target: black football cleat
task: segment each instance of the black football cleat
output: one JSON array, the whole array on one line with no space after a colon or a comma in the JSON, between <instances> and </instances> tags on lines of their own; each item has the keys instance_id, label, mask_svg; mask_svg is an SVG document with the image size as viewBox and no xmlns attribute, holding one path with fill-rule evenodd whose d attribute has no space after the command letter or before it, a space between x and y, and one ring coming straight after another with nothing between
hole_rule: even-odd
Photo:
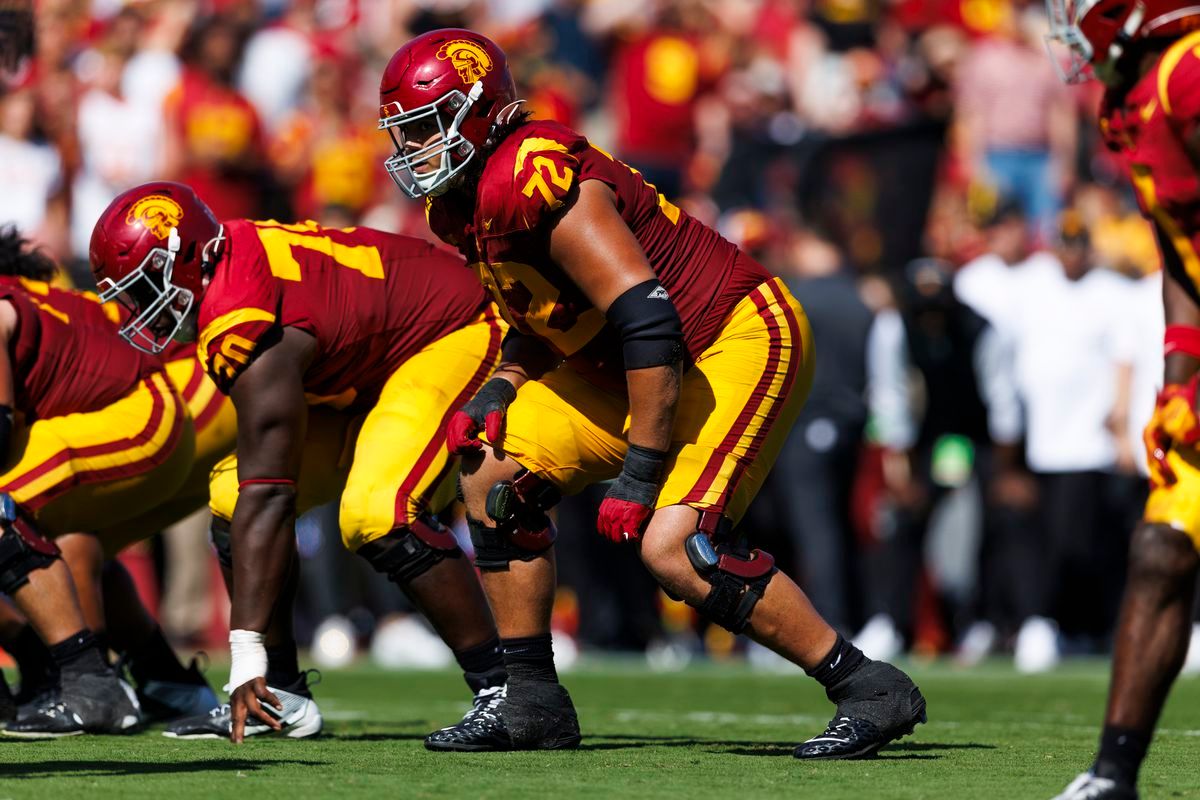
<instances>
[{"instance_id":1,"label":"black football cleat","mask_svg":"<svg viewBox=\"0 0 1200 800\"><path fill-rule=\"evenodd\" d=\"M916 725L926 722L926 702L920 691L906 674L886 662L869 661L845 679L827 690L827 697L837 705L837 712L823 733L799 745L793 752L795 758L809 760L830 760L863 758L872 756L888 743L912 733Z\"/></svg>"},{"instance_id":2,"label":"black football cleat","mask_svg":"<svg viewBox=\"0 0 1200 800\"><path fill-rule=\"evenodd\" d=\"M557 682L539 681L510 677L506 687L506 697L500 707L500 716L508 730L515 750L544 750L573 749L579 745L581 738L577 715L569 694L564 686Z\"/></svg>"},{"instance_id":3,"label":"black football cleat","mask_svg":"<svg viewBox=\"0 0 1200 800\"><path fill-rule=\"evenodd\" d=\"M194 658L187 670L186 680L180 681L166 681L151 679L138 686L137 695L144 715L148 723L167 722L200 715L206 715L209 710L219 705L218 698L199 669Z\"/></svg>"},{"instance_id":4,"label":"black football cleat","mask_svg":"<svg viewBox=\"0 0 1200 800\"><path fill-rule=\"evenodd\" d=\"M577 747L581 740L576 712L565 687L556 682L524 680L512 677L502 689L484 689L476 697L475 707L457 724L431 734L424 742L427 749L438 751L487 751L571 749Z\"/></svg>"},{"instance_id":5,"label":"black football cleat","mask_svg":"<svg viewBox=\"0 0 1200 800\"><path fill-rule=\"evenodd\" d=\"M136 732L142 726L142 717L133 688L110 671L105 673L87 674L72 677L64 676L63 685L56 697L51 695L47 704L23 714L6 726L3 735L26 738L55 738L90 733L122 734Z\"/></svg>"},{"instance_id":6,"label":"black football cleat","mask_svg":"<svg viewBox=\"0 0 1200 800\"><path fill-rule=\"evenodd\" d=\"M498 713L498 709L505 697L506 686L482 688L475 696L472 707L457 724L432 732L424 741L425 748L432 751L457 751L461 752L484 751L504 751L512 749L512 743L507 730Z\"/></svg>"},{"instance_id":7,"label":"black football cleat","mask_svg":"<svg viewBox=\"0 0 1200 800\"><path fill-rule=\"evenodd\" d=\"M1109 778L1099 777L1090 771L1080 775L1052 800L1138 800L1138 794L1135 788Z\"/></svg>"}]
</instances>

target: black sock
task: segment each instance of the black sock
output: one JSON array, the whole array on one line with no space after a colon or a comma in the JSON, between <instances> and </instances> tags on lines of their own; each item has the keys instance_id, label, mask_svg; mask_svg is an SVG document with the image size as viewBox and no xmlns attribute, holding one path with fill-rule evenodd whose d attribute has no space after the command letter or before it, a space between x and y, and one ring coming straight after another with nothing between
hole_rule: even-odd
<instances>
[{"instance_id":1,"label":"black sock","mask_svg":"<svg viewBox=\"0 0 1200 800\"><path fill-rule=\"evenodd\" d=\"M839 634L835 643L831 650L822 660L818 666L810 670L805 670L807 674L827 689L839 683L860 667L867 660L864 654L856 647Z\"/></svg>"},{"instance_id":2,"label":"black sock","mask_svg":"<svg viewBox=\"0 0 1200 800\"><path fill-rule=\"evenodd\" d=\"M3 643L3 647L16 661L20 674L22 695L57 684L58 671L48 648L30 625L25 625L17 636L10 641Z\"/></svg>"},{"instance_id":3,"label":"black sock","mask_svg":"<svg viewBox=\"0 0 1200 800\"><path fill-rule=\"evenodd\" d=\"M156 626L154 632L144 641L136 647L131 647L128 652L130 673L139 686L143 686L149 679L177 683L194 683L194 677L182 664L166 640L161 628Z\"/></svg>"},{"instance_id":4,"label":"black sock","mask_svg":"<svg viewBox=\"0 0 1200 800\"><path fill-rule=\"evenodd\" d=\"M464 672L464 678L473 693L478 693L481 689L504 685L507 679L499 638L495 636L483 643L470 648L454 651L457 662Z\"/></svg>"},{"instance_id":5,"label":"black sock","mask_svg":"<svg viewBox=\"0 0 1200 800\"><path fill-rule=\"evenodd\" d=\"M1102 732L1099 750L1093 770L1098 777L1108 778L1130 787L1135 786L1140 766L1146 755L1150 744L1151 735L1131 729L1106 725Z\"/></svg>"},{"instance_id":6,"label":"black sock","mask_svg":"<svg viewBox=\"0 0 1200 800\"><path fill-rule=\"evenodd\" d=\"M532 680L558 682L558 677L554 665L551 633L537 636L501 639L500 643L503 654L503 660L509 676L515 678L526 678Z\"/></svg>"},{"instance_id":7,"label":"black sock","mask_svg":"<svg viewBox=\"0 0 1200 800\"><path fill-rule=\"evenodd\" d=\"M62 676L77 676L87 674L102 674L108 672L110 668L104 654L93 633L86 628L56 644L50 646L49 651Z\"/></svg>"},{"instance_id":8,"label":"black sock","mask_svg":"<svg viewBox=\"0 0 1200 800\"><path fill-rule=\"evenodd\" d=\"M271 687L283 689L297 682L300 676L298 661L297 648L295 642L290 640L285 643L266 647L268 662L266 681Z\"/></svg>"}]
</instances>

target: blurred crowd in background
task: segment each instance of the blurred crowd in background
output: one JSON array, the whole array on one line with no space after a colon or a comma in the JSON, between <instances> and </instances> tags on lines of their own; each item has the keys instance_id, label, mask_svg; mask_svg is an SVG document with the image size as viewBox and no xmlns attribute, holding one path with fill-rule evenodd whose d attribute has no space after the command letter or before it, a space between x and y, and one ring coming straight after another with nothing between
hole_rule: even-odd
<instances>
[{"instance_id":1,"label":"blurred crowd in background","mask_svg":"<svg viewBox=\"0 0 1200 800\"><path fill-rule=\"evenodd\" d=\"M507 50L515 79L534 116L560 120L633 165L673 201L721 231L786 280L811 315L818 359L813 395L744 528L806 587L819 610L872 656L949 653L970 664L994 652L1013 653L1021 670L1049 670L1063 654L1106 650L1122 585L1125 548L1146 491L1140 437L1160 376L1162 326L1156 246L1095 126L1098 85L1066 86L1042 43L1047 21L1041 3L984 0L36 0L36 51L0 84L0 224L14 224L56 256L77 285L88 285L87 246L94 221L116 193L150 179L190 183L221 217L315 219L329 226L365 225L429 238L420 205L401 198L382 168L391 143L376 129L378 76L392 52L412 35L439 27L468 27L488 34ZM671 669L701 654L771 665L774 657L732 637L660 594L633 554L593 534L600 491L564 501L558 510L561 590L555 616L556 647L645 652L653 665ZM301 521L297 537L305 565L301 629L327 664L368 643L381 663L435 665L451 657L407 610L397 590L342 552L333 517L318 511ZM226 608L200 521L126 557L144 594L181 646L221 648Z\"/></svg>"}]
</instances>

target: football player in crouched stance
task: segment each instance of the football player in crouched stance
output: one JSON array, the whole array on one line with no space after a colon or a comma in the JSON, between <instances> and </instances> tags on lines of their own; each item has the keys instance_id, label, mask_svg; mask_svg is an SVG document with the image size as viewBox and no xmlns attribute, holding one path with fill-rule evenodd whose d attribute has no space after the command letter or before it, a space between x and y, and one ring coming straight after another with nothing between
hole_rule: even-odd
<instances>
[{"instance_id":1,"label":"football player in crouched stance","mask_svg":"<svg viewBox=\"0 0 1200 800\"><path fill-rule=\"evenodd\" d=\"M123 346L112 322L95 298L50 287L54 264L30 249L14 230L0 232L0 485L0 591L9 595L49 650L51 671L57 671L58 685L36 699L3 731L8 736L51 737L91 732L120 733L138 728L143 720L131 688L118 679L106 659L101 571L103 542L118 542L154 507L179 489L193 463L193 420L156 359ZM199 676L194 689L212 694Z\"/></svg>"},{"instance_id":2,"label":"football player in crouched stance","mask_svg":"<svg viewBox=\"0 0 1200 800\"><path fill-rule=\"evenodd\" d=\"M1129 800L1137 797L1137 776L1170 688L1181 667L1188 647L1197 572L1200 566L1200 428L1196 410L1200 360L1200 173L1200 4L1183 0L1046 0L1053 25L1052 36L1070 48L1072 59L1065 77L1072 82L1094 75L1107 84L1099 122L1106 142L1127 164L1143 215L1154 224L1164 267L1165 355L1164 385L1145 437L1151 471L1151 492L1131 545L1128 577L1117 631L1110 691L1098 753L1091 769L1074 780L1055 800Z\"/></svg>"},{"instance_id":3,"label":"football player in crouched stance","mask_svg":"<svg viewBox=\"0 0 1200 800\"><path fill-rule=\"evenodd\" d=\"M490 40L469 30L429 32L407 43L392 57L381 80L381 127L393 137L396 151L385 166L407 196L425 199L430 228L464 255L511 325L496 375L455 414L448 427L448 449L465 455L461 479L478 566L498 624L509 682L487 725L457 725L429 736L426 746L440 751L573 748L581 739L574 707L555 673L549 624L555 583L554 530L545 513L560 497L598 481L615 479L599 512L598 532L614 541L629 541L664 588L719 625L754 638L802 667L825 687L837 710L826 731L795 748L798 758L848 758L869 755L925 720L925 699L903 671L868 659L826 624L793 581L776 569L770 555L748 547L731 533L764 479L806 396L813 370L811 334L803 311L784 285L734 246L672 204L631 169L562 125L528 120L521 114L504 53Z\"/></svg>"},{"instance_id":4,"label":"football player in crouched stance","mask_svg":"<svg viewBox=\"0 0 1200 800\"><path fill-rule=\"evenodd\" d=\"M105 299L120 299L131 311L122 333L135 345L157 353L172 339L197 340L201 361L217 386L231 397L237 414L237 454L216 465L210 484L215 543L224 566L232 568L231 655L229 734L236 743L257 729L288 730L289 735L306 736L322 724L303 688L271 685L271 646L290 641L290 608L280 609L295 576L294 521L298 513L341 496L340 524L344 542L407 592L455 653L476 696L476 706L463 721L469 725L505 683L494 623L475 573L446 528L432 515L453 500L457 461L444 450L445 427L453 413L481 387L498 360L504 326L462 262L420 241L362 228L326 229L310 222L295 224L233 220L220 223L189 187L161 181L137 187L117 197L97 222L91 245L91 263Z\"/></svg>"}]
</instances>

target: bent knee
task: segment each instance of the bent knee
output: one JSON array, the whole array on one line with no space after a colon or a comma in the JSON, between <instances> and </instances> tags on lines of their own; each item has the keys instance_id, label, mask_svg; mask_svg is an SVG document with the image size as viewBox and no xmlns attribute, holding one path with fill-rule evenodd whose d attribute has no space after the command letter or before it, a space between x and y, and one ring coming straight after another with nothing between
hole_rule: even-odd
<instances>
[{"instance_id":1,"label":"bent knee","mask_svg":"<svg viewBox=\"0 0 1200 800\"><path fill-rule=\"evenodd\" d=\"M1188 535L1167 525L1154 523L1143 523L1136 529L1131 543L1129 563L1131 578L1159 580L1158 581L1190 578L1200 564L1200 557L1193 541Z\"/></svg>"},{"instance_id":2,"label":"bent knee","mask_svg":"<svg viewBox=\"0 0 1200 800\"><path fill-rule=\"evenodd\" d=\"M463 457L459 477L462 499L467 508L469 515L476 519L486 520L485 509L487 494L497 482L513 479L521 466L511 458L497 458L491 447L485 447L481 455L468 455Z\"/></svg>"},{"instance_id":3,"label":"bent knee","mask_svg":"<svg viewBox=\"0 0 1200 800\"><path fill-rule=\"evenodd\" d=\"M683 547L673 542L652 539L642 543L641 554L642 561L658 583L671 595L693 605L701 603L708 594L710 586L692 566Z\"/></svg>"}]
</instances>

